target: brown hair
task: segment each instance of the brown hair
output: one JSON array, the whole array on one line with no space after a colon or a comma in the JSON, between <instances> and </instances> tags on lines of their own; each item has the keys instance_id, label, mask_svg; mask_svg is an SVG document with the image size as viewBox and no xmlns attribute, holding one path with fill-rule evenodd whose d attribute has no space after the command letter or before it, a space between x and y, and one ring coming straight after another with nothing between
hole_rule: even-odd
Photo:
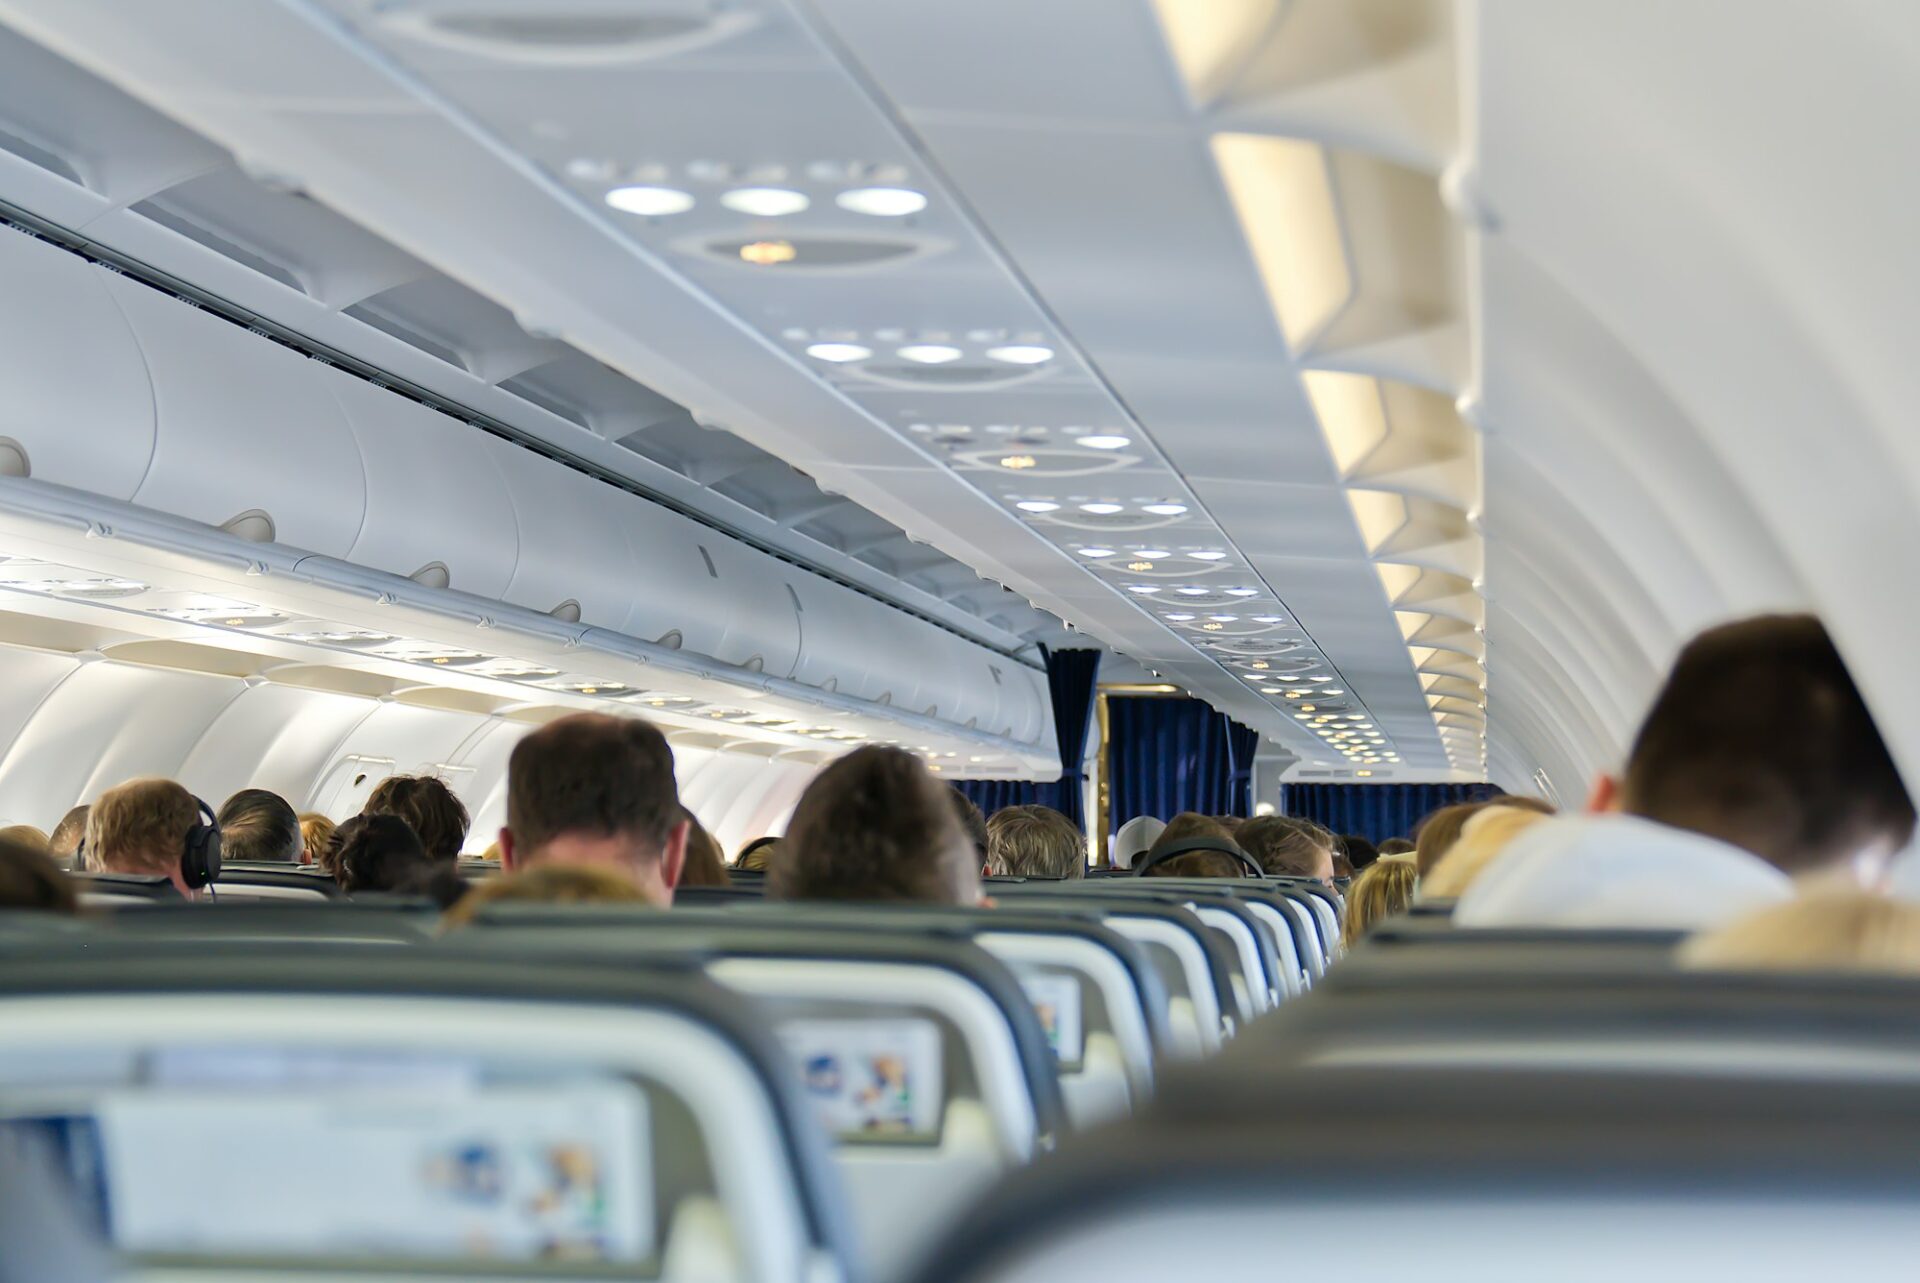
<instances>
[{"instance_id":1,"label":"brown hair","mask_svg":"<svg viewBox=\"0 0 1920 1283\"><path fill-rule=\"evenodd\" d=\"M362 809L363 814L384 814L398 816L412 829L431 858L450 861L457 859L464 844L469 824L469 813L464 805L443 780L432 776L401 776L383 779L373 790Z\"/></svg>"},{"instance_id":2,"label":"brown hair","mask_svg":"<svg viewBox=\"0 0 1920 1283\"><path fill-rule=\"evenodd\" d=\"M279 795L264 789L244 789L230 796L219 809L216 819L220 829L223 860L295 863L304 846L298 819L289 803Z\"/></svg>"},{"instance_id":3,"label":"brown hair","mask_svg":"<svg viewBox=\"0 0 1920 1283\"><path fill-rule=\"evenodd\" d=\"M150 778L131 781L106 792L94 803L89 811L86 844L87 865L93 871L169 877L181 864L186 837L199 820L198 803L182 785L170 780Z\"/></svg>"},{"instance_id":4,"label":"brown hair","mask_svg":"<svg viewBox=\"0 0 1920 1283\"><path fill-rule=\"evenodd\" d=\"M1232 837L1225 828L1212 818L1192 812L1184 812L1177 815L1167 824L1146 854L1143 863L1175 844L1201 838L1209 838L1231 843Z\"/></svg>"},{"instance_id":5,"label":"brown hair","mask_svg":"<svg viewBox=\"0 0 1920 1283\"><path fill-rule=\"evenodd\" d=\"M677 887L725 887L731 884L722 849L718 842L691 812L683 809L683 817L689 825L685 859Z\"/></svg>"},{"instance_id":6,"label":"brown hair","mask_svg":"<svg viewBox=\"0 0 1920 1283\"><path fill-rule=\"evenodd\" d=\"M1377 849L1380 857L1411 853L1415 852L1415 844L1407 839L1400 837L1393 837L1382 840Z\"/></svg>"},{"instance_id":7,"label":"brown hair","mask_svg":"<svg viewBox=\"0 0 1920 1283\"><path fill-rule=\"evenodd\" d=\"M75 885L43 845L36 845L7 836L10 830L0 830L0 909L49 911L71 915L79 911Z\"/></svg>"},{"instance_id":8,"label":"brown hair","mask_svg":"<svg viewBox=\"0 0 1920 1283\"><path fill-rule=\"evenodd\" d=\"M654 904L640 886L631 879L608 867L548 862L482 882L442 917L442 930L471 925L490 904L510 902L569 903Z\"/></svg>"},{"instance_id":9,"label":"brown hair","mask_svg":"<svg viewBox=\"0 0 1920 1283\"><path fill-rule=\"evenodd\" d=\"M1915 808L1869 711L1823 625L1811 615L1756 617L1703 632L1682 650L1635 738L1622 782L1621 803L1627 812L1738 845L1792 875L1825 869L1880 841L1897 851L1912 838Z\"/></svg>"},{"instance_id":10,"label":"brown hair","mask_svg":"<svg viewBox=\"0 0 1920 1283\"><path fill-rule=\"evenodd\" d=\"M1065 880L1085 876L1086 844L1083 835L1062 812L1040 805L1018 805L1001 808L987 822L989 841L988 869L996 875Z\"/></svg>"},{"instance_id":11,"label":"brown hair","mask_svg":"<svg viewBox=\"0 0 1920 1283\"><path fill-rule=\"evenodd\" d=\"M72 860L79 852L85 838L90 807L84 803L70 808L56 825L49 838L49 847L56 859Z\"/></svg>"},{"instance_id":12,"label":"brown hair","mask_svg":"<svg viewBox=\"0 0 1920 1283\"><path fill-rule=\"evenodd\" d=\"M0 828L0 840L32 848L41 852L51 855L50 842L48 835L34 825L18 824Z\"/></svg>"},{"instance_id":13,"label":"brown hair","mask_svg":"<svg viewBox=\"0 0 1920 1283\"><path fill-rule=\"evenodd\" d=\"M1239 878L1249 876L1249 870L1223 851L1197 850L1174 857L1160 864L1146 868L1140 875L1146 877L1188 878Z\"/></svg>"},{"instance_id":14,"label":"brown hair","mask_svg":"<svg viewBox=\"0 0 1920 1283\"><path fill-rule=\"evenodd\" d=\"M658 854L682 818L674 771L674 759L664 734L643 720L585 713L560 718L526 736L515 746L510 759L506 818L518 863L537 857L542 847L565 834L578 833L601 838L627 835Z\"/></svg>"},{"instance_id":15,"label":"brown hair","mask_svg":"<svg viewBox=\"0 0 1920 1283\"><path fill-rule=\"evenodd\" d=\"M971 904L979 900L978 860L957 818L952 791L935 779L916 755L896 748L870 746L857 749L826 767L805 789L768 873L767 894L773 899L902 901Z\"/></svg>"},{"instance_id":16,"label":"brown hair","mask_svg":"<svg viewBox=\"0 0 1920 1283\"><path fill-rule=\"evenodd\" d=\"M980 807L956 785L950 785L950 799L957 819L967 838L974 848L983 866L988 862L990 848L990 836L988 822Z\"/></svg>"},{"instance_id":17,"label":"brown hair","mask_svg":"<svg viewBox=\"0 0 1920 1283\"><path fill-rule=\"evenodd\" d=\"M1407 859L1389 858L1380 860L1360 873L1348 889L1342 933L1343 944L1350 947L1357 942L1379 921L1406 911L1410 904L1419 875L1416 864Z\"/></svg>"},{"instance_id":18,"label":"brown hair","mask_svg":"<svg viewBox=\"0 0 1920 1283\"><path fill-rule=\"evenodd\" d=\"M393 814L364 812L339 825L332 848L333 875L340 886L348 892L395 891L418 878L432 859L419 839L405 820Z\"/></svg>"},{"instance_id":19,"label":"brown hair","mask_svg":"<svg viewBox=\"0 0 1920 1283\"><path fill-rule=\"evenodd\" d=\"M1316 827L1285 816L1272 815L1253 818L1242 825L1235 840L1269 875L1314 878L1322 876L1322 860L1334 863L1330 857L1338 854L1321 839Z\"/></svg>"}]
</instances>

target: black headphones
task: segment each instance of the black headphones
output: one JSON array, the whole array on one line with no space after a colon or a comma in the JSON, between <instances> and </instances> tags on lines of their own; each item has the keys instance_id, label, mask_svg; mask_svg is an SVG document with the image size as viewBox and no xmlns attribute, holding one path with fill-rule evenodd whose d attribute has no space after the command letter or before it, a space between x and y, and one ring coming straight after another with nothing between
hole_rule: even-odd
<instances>
[{"instance_id":1,"label":"black headphones","mask_svg":"<svg viewBox=\"0 0 1920 1283\"><path fill-rule=\"evenodd\" d=\"M185 836L180 868L184 884L191 889L204 888L219 878L222 864L221 836L215 811L196 795L193 799L196 807L195 825Z\"/></svg>"},{"instance_id":2,"label":"black headphones","mask_svg":"<svg viewBox=\"0 0 1920 1283\"><path fill-rule=\"evenodd\" d=\"M1213 852L1229 856L1246 868L1248 877L1265 878L1265 872L1257 862L1234 844L1219 838L1198 837L1174 843L1135 867L1135 876L1142 876L1150 869L1183 855L1196 852Z\"/></svg>"}]
</instances>

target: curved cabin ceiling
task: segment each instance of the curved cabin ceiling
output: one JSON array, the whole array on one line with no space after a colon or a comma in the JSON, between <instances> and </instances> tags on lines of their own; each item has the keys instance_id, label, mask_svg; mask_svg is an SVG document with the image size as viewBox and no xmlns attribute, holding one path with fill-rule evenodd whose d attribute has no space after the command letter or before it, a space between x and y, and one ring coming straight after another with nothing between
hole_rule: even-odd
<instances>
[{"instance_id":1,"label":"curved cabin ceiling","mask_svg":"<svg viewBox=\"0 0 1920 1283\"><path fill-rule=\"evenodd\" d=\"M206 147L63 159L111 208L74 206L82 224L142 204L176 224L301 192L315 226L283 225L289 245L371 234L381 252L316 254L294 286L321 309L456 355L464 371L585 431L580 451L680 477L684 502L734 502L775 522L845 496L876 541L903 535L1047 610L1267 733L1312 773L1476 777L1574 802L1590 773L1613 764L1676 644L1704 623L1760 608L1818 608L1833 626L1905 761L1920 768L1920 684L1892 616L1920 548L1908 304L1910 84L1898 53L1920 41L1920 10L1864 3L1634 6L1588 0L979 0L941 6L888 0L289 0L275 4L0 0L0 19L174 120ZM994 606L992 585L970 612L1019 643L1046 623ZM773 498L783 467L818 485ZM859 557L857 528L823 549Z\"/></svg>"}]
</instances>

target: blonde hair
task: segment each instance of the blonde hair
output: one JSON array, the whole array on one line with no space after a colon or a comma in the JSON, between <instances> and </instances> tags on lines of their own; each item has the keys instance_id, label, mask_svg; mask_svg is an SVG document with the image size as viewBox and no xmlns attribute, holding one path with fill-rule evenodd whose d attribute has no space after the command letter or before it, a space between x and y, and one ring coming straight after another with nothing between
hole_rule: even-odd
<instances>
[{"instance_id":1,"label":"blonde hair","mask_svg":"<svg viewBox=\"0 0 1920 1283\"><path fill-rule=\"evenodd\" d=\"M168 875L181 864L186 837L199 819L198 803L182 785L168 779L151 778L134 780L107 791L92 805L87 819L86 864L92 871Z\"/></svg>"},{"instance_id":2,"label":"blonde hair","mask_svg":"<svg viewBox=\"0 0 1920 1283\"><path fill-rule=\"evenodd\" d=\"M1692 938L1679 951L1682 967L1712 970L1841 971L1920 975L1920 906L1858 891L1825 891L1768 908Z\"/></svg>"},{"instance_id":3,"label":"blonde hair","mask_svg":"<svg viewBox=\"0 0 1920 1283\"><path fill-rule=\"evenodd\" d=\"M508 902L587 904L594 903L651 905L655 903L641 887L629 877L606 867L550 862L541 862L517 872L483 881L446 912L442 920L443 930L469 926L491 904Z\"/></svg>"},{"instance_id":4,"label":"blonde hair","mask_svg":"<svg viewBox=\"0 0 1920 1283\"><path fill-rule=\"evenodd\" d=\"M1348 889L1342 935L1343 946L1352 947L1379 921L1406 911L1410 904L1418 877L1417 864L1407 859L1384 858L1371 865L1358 876Z\"/></svg>"},{"instance_id":5,"label":"blonde hair","mask_svg":"<svg viewBox=\"0 0 1920 1283\"><path fill-rule=\"evenodd\" d=\"M303 850L311 864L332 873L331 854L337 827L331 819L321 813L302 813L298 818Z\"/></svg>"},{"instance_id":6,"label":"blonde hair","mask_svg":"<svg viewBox=\"0 0 1920 1283\"><path fill-rule=\"evenodd\" d=\"M1463 894L1494 860L1523 832L1549 817L1532 809L1497 805L1488 807L1468 818L1459 838L1421 882L1422 897L1432 899L1454 899Z\"/></svg>"},{"instance_id":7,"label":"blonde hair","mask_svg":"<svg viewBox=\"0 0 1920 1283\"><path fill-rule=\"evenodd\" d=\"M8 841L32 848L46 854L51 854L51 844L47 834L35 826L24 824L17 824L0 828L0 841Z\"/></svg>"}]
</instances>

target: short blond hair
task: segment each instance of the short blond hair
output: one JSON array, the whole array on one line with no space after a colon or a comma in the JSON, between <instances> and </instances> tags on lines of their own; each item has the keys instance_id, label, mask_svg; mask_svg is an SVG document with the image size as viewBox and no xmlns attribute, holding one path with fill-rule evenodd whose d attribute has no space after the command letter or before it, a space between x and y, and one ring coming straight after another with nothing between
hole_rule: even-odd
<instances>
[{"instance_id":1,"label":"short blond hair","mask_svg":"<svg viewBox=\"0 0 1920 1283\"><path fill-rule=\"evenodd\" d=\"M656 905L652 898L631 878L609 867L552 862L541 862L520 871L482 881L444 914L442 927L449 929L471 925L489 905L507 902L586 904L600 903L615 904Z\"/></svg>"},{"instance_id":2,"label":"short blond hair","mask_svg":"<svg viewBox=\"0 0 1920 1283\"><path fill-rule=\"evenodd\" d=\"M1342 933L1343 946L1352 947L1378 922L1406 911L1410 905L1418 876L1417 864L1411 859L1384 857L1361 872L1348 889Z\"/></svg>"},{"instance_id":3,"label":"short blond hair","mask_svg":"<svg viewBox=\"0 0 1920 1283\"><path fill-rule=\"evenodd\" d=\"M175 781L151 778L134 780L107 791L92 806L88 814L86 844L87 867L92 871L166 876L181 864L186 837L199 820L199 807L192 794Z\"/></svg>"},{"instance_id":4,"label":"short blond hair","mask_svg":"<svg viewBox=\"0 0 1920 1283\"><path fill-rule=\"evenodd\" d=\"M1064 814L1040 805L1019 805L1002 808L987 820L989 872L999 876L1018 876L1061 880L1084 876L1086 860L1086 839Z\"/></svg>"},{"instance_id":5,"label":"short blond hair","mask_svg":"<svg viewBox=\"0 0 1920 1283\"><path fill-rule=\"evenodd\" d=\"M1920 906L1858 891L1824 891L1747 915L1724 927L1695 936L1683 946L1678 957L1683 967L1708 970L1837 971L1908 975L1920 974Z\"/></svg>"},{"instance_id":6,"label":"short blond hair","mask_svg":"<svg viewBox=\"0 0 1920 1283\"><path fill-rule=\"evenodd\" d=\"M1469 817L1458 839L1421 882L1422 896L1429 899L1455 899L1462 895L1496 858L1523 832L1549 818L1545 813L1512 806L1491 805Z\"/></svg>"}]
</instances>

